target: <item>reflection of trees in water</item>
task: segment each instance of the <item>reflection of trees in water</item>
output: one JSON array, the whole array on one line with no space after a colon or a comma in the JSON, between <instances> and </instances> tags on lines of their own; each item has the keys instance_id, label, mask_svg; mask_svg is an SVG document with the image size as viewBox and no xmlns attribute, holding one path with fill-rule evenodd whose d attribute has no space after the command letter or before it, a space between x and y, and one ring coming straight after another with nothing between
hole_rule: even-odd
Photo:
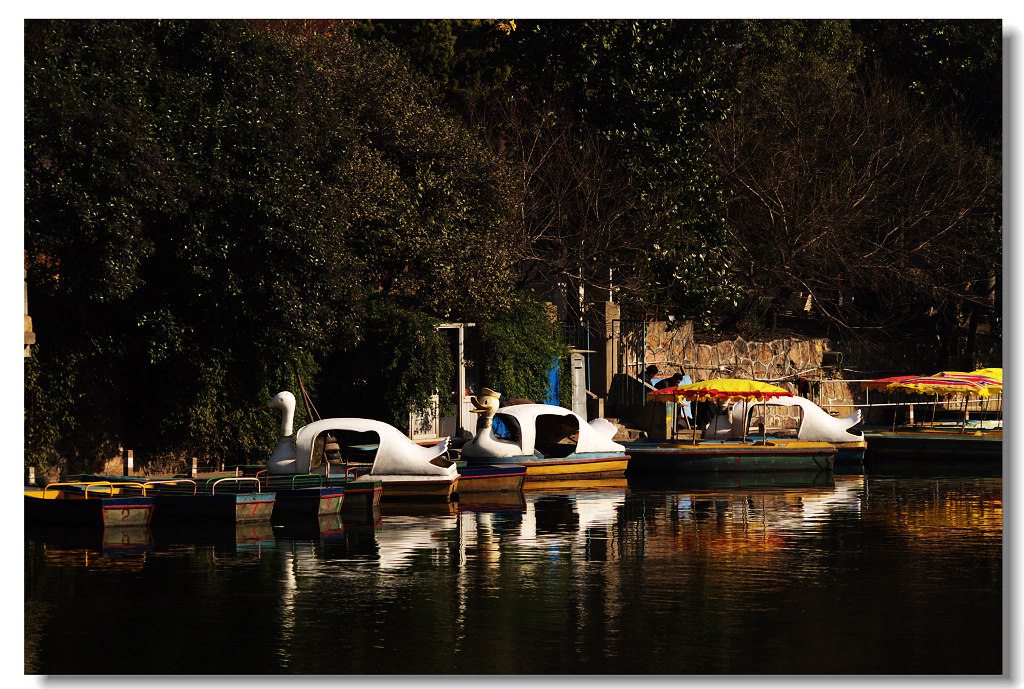
<instances>
[{"instance_id":1,"label":"reflection of trees in water","mask_svg":"<svg viewBox=\"0 0 1024 689\"><path fill-rule=\"evenodd\" d=\"M832 481L827 486L808 482L805 487L762 485L733 489L719 488L681 492L663 491L636 492L628 497L621 512L622 518L637 525L620 529L621 537L634 545L623 544L624 550L631 548L651 557L658 553L674 557L680 551L734 552L766 552L782 547L789 538L809 534L820 539L843 515L859 515L863 491L863 476Z\"/></svg>"},{"instance_id":2,"label":"reflection of trees in water","mask_svg":"<svg viewBox=\"0 0 1024 689\"><path fill-rule=\"evenodd\" d=\"M912 534L917 541L946 541L960 537L973 537L980 533L990 533L1001 540L1003 516L1002 509L1002 478L955 478L901 479L877 479L869 481L865 510L883 517L887 525L896 531Z\"/></svg>"}]
</instances>

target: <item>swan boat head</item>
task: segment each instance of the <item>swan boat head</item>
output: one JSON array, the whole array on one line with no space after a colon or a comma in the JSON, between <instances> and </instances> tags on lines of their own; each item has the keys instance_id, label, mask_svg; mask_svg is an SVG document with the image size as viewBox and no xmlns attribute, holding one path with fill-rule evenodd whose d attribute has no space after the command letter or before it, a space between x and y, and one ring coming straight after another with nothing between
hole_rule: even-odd
<instances>
[{"instance_id":1,"label":"swan boat head","mask_svg":"<svg viewBox=\"0 0 1024 689\"><path fill-rule=\"evenodd\" d=\"M296 460L293 433L294 414L296 401L292 392L282 390L267 403L267 408L281 411L281 421L278 441L275 449L268 460L268 473L275 474L287 474L298 473L295 468Z\"/></svg>"}]
</instances>

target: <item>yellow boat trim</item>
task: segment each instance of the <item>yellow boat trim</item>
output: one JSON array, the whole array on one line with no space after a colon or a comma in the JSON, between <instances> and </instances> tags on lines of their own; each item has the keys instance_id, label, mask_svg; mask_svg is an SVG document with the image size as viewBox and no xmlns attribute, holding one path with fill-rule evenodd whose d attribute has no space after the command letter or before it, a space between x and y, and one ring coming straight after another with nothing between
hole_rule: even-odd
<instances>
[{"instance_id":1,"label":"yellow boat trim","mask_svg":"<svg viewBox=\"0 0 1024 689\"><path fill-rule=\"evenodd\" d=\"M90 490L94 491L93 498L97 492L103 495L117 495L130 492L123 487L130 487L133 492L141 490L141 495L146 496L146 490L144 485L136 482L123 482L98 481L94 482L57 482L48 484L41 489L26 489L24 493L26 496L47 499L79 499L88 498ZM68 493L61 489L65 487L85 487L82 495Z\"/></svg>"},{"instance_id":2,"label":"yellow boat trim","mask_svg":"<svg viewBox=\"0 0 1024 689\"><path fill-rule=\"evenodd\" d=\"M628 458L605 461L567 463L549 463L525 464L527 477L534 475L548 476L560 474L584 474L588 473L624 471L628 464Z\"/></svg>"},{"instance_id":3,"label":"yellow boat trim","mask_svg":"<svg viewBox=\"0 0 1024 689\"><path fill-rule=\"evenodd\" d=\"M588 489L624 489L628 487L628 481L624 478L598 478L594 479L580 478L575 480L557 479L548 481L542 480L529 481L523 484L523 492L538 491L553 489L563 490L567 488Z\"/></svg>"}]
</instances>

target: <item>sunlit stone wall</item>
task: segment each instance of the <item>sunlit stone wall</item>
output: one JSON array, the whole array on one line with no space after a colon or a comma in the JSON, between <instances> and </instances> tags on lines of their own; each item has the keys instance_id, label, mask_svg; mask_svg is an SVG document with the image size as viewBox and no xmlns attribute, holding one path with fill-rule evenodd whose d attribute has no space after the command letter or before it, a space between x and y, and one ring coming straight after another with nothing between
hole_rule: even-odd
<instances>
[{"instance_id":1,"label":"sunlit stone wall","mask_svg":"<svg viewBox=\"0 0 1024 689\"><path fill-rule=\"evenodd\" d=\"M666 377L680 370L695 381L717 378L742 378L766 381L799 394L797 383L801 377L807 380L805 396L835 415L844 416L852 413L853 396L849 384L841 380L842 372L823 364L824 354L829 351L829 340L819 338L811 339L782 338L765 342L747 341L741 338L702 345L693 341L693 329L689 323L669 330L667 322L649 322L646 331L646 362L659 368L656 377Z\"/></svg>"}]
</instances>

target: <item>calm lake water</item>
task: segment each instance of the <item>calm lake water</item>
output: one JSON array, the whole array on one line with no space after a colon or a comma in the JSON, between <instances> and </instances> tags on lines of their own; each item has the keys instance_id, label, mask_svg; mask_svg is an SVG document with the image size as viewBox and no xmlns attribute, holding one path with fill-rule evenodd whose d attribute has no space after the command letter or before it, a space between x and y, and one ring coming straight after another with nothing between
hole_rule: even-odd
<instances>
[{"instance_id":1,"label":"calm lake water","mask_svg":"<svg viewBox=\"0 0 1024 689\"><path fill-rule=\"evenodd\" d=\"M381 514L203 532L115 531L66 534L25 532L25 674L618 674L1001 674L1003 670L1003 596L1002 479L982 476L735 476L714 481L672 480L529 484L521 496L446 505L384 505Z\"/></svg>"}]
</instances>

